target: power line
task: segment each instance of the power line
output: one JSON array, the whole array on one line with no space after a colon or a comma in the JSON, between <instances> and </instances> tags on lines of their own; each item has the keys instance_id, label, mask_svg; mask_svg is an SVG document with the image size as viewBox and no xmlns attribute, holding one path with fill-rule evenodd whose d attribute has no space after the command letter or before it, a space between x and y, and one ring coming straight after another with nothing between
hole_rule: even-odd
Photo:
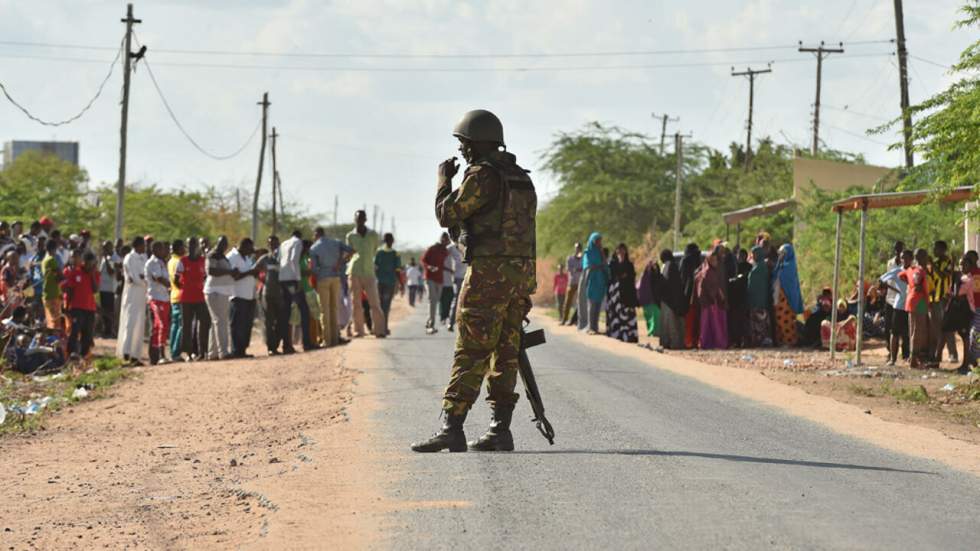
<instances>
[{"instance_id":1,"label":"power line","mask_svg":"<svg viewBox=\"0 0 980 551\"><path fill-rule=\"evenodd\" d=\"M42 125L52 127L57 127L69 124L80 118L92 107L95 102L101 95L106 84L112 76L114 69L120 58L123 48L121 43L119 48L116 49L116 54L110 65L109 69L105 77L100 84L95 94L87 104L82 108L80 112L73 116L64 120L55 122L44 120L34 115L26 108L16 101L10 94L2 82L0 82L0 89L7 100L22 112L30 119Z\"/></svg>"},{"instance_id":2,"label":"power line","mask_svg":"<svg viewBox=\"0 0 980 551\"><path fill-rule=\"evenodd\" d=\"M913 54L908 54L908 56L919 61L948 70L952 66L929 60Z\"/></svg>"},{"instance_id":3,"label":"power line","mask_svg":"<svg viewBox=\"0 0 980 551\"><path fill-rule=\"evenodd\" d=\"M875 144L887 147L891 146L892 144L885 143L868 137L862 134L851 131L825 123L825 126L832 129L854 137L862 139Z\"/></svg>"},{"instance_id":4,"label":"power line","mask_svg":"<svg viewBox=\"0 0 980 551\"><path fill-rule=\"evenodd\" d=\"M845 39L845 44L849 46L857 44L859 42L847 42L851 37L864 27L865 23L870 15L878 6L881 0L875 0L870 3L868 10L864 13L862 17L858 18L857 23L848 34Z\"/></svg>"},{"instance_id":5,"label":"power line","mask_svg":"<svg viewBox=\"0 0 980 551\"><path fill-rule=\"evenodd\" d=\"M839 35L842 29L845 24L849 19L856 5L858 0L852 0L850 6L843 17L840 21L833 35Z\"/></svg>"},{"instance_id":6,"label":"power line","mask_svg":"<svg viewBox=\"0 0 980 551\"><path fill-rule=\"evenodd\" d=\"M403 67L362 67L340 66L284 66L270 65L160 62L155 65L166 67L182 67L208 69L228 69L253 70L331 72L398 73L456 73L561 72L625 70L637 70L729 66L741 64L786 63L800 63L806 61L799 58L782 58L780 59L766 59L654 64L616 65L500 67L421 67L417 68ZM104 61L87 58L77 58L0 54L0 58L17 58L82 63L95 63ZM893 51L861 54L846 54L840 58L860 58L894 56Z\"/></svg>"},{"instance_id":7,"label":"power line","mask_svg":"<svg viewBox=\"0 0 980 551\"><path fill-rule=\"evenodd\" d=\"M155 52L161 54L234 56L239 57L276 57L317 59L322 58L371 59L473 59L558 58L607 57L621 57L738 52L784 50L795 49L796 44L777 45L739 46L689 49L637 50L577 52L563 52L551 53L545 52L519 53L456 53L448 54L426 53L405 53L297 52L243 51L196 49L177 49L155 48ZM0 45L28 47L54 48L99 51L109 51L113 48L101 46L20 41L0 41ZM892 39L846 42L847 46L891 43Z\"/></svg>"},{"instance_id":8,"label":"power line","mask_svg":"<svg viewBox=\"0 0 980 551\"><path fill-rule=\"evenodd\" d=\"M877 120L886 122L890 120L889 118L876 115L873 115L850 109L848 105L841 107L825 104L822 106L835 111L861 116Z\"/></svg>"},{"instance_id":9,"label":"power line","mask_svg":"<svg viewBox=\"0 0 980 551\"><path fill-rule=\"evenodd\" d=\"M155 77L148 60L144 57L143 62L151 81L171 119L185 137L199 152L208 157L219 161L232 159L242 153L252 141L261 126L261 121L251 133L244 143L235 151L227 155L217 155L206 150L190 135L176 116L160 87Z\"/></svg>"}]
</instances>

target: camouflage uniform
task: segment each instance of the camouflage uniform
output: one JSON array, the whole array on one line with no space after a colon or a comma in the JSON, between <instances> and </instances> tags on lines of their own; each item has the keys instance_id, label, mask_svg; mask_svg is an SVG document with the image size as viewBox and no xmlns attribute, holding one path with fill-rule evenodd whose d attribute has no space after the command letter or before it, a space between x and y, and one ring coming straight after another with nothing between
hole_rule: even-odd
<instances>
[{"instance_id":1,"label":"camouflage uniform","mask_svg":"<svg viewBox=\"0 0 980 551\"><path fill-rule=\"evenodd\" d=\"M458 332L450 382L444 394L443 409L452 414L465 414L477 399L483 379L487 377L489 404L512 408L518 397L514 390L518 375L518 358L522 322L531 308L531 297L535 289L535 223L536 199L533 185L526 172L517 165L514 156L505 152L499 152L484 160L475 162L467 168L461 186L453 192L449 185L439 189L436 199L436 215L441 225L454 230L465 249L469 264L458 300Z\"/></svg>"}]
</instances>

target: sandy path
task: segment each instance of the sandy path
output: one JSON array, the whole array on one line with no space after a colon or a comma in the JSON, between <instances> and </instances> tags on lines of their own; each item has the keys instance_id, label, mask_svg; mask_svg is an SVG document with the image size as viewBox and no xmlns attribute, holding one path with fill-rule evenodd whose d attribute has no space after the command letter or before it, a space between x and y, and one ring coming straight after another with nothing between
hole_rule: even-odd
<instances>
[{"instance_id":1,"label":"sandy path","mask_svg":"<svg viewBox=\"0 0 980 551\"><path fill-rule=\"evenodd\" d=\"M865 414L863 408L837 401L832 398L808 393L802 388L785 384L769 378L760 372L708 364L670 354L660 354L632 344L619 342L602 336L588 336L579 334L583 342L610 352L645 361L655 367L686 376L701 382L780 409L789 413L824 425L840 433L865 440L883 448L915 456L937 460L957 469L980 476L980 446L952 438L933 428L888 421L872 415ZM545 315L535 315L535 321L547 327L548 331L563 334L576 334L576 328L559 326L557 322Z\"/></svg>"},{"instance_id":2,"label":"sandy path","mask_svg":"<svg viewBox=\"0 0 980 551\"><path fill-rule=\"evenodd\" d=\"M140 548L169 549L236 548L254 549L365 548L377 538L377 527L369 512L382 506L365 444L367 416L373 406L369 391L351 408L356 373L349 366L365 361L382 342L367 338L341 348L287 356L142 368L141 377L116 387L106 399L80 403L48 419L45 430L33 435L16 435L0 440L5 474L0 481L0 549Z\"/></svg>"}]
</instances>

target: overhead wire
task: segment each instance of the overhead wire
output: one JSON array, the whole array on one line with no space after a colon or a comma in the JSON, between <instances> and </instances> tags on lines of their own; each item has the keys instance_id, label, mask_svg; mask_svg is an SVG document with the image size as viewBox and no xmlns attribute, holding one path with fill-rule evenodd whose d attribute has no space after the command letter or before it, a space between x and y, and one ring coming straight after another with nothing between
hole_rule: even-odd
<instances>
[{"instance_id":1,"label":"overhead wire","mask_svg":"<svg viewBox=\"0 0 980 551\"><path fill-rule=\"evenodd\" d=\"M856 6L858 0L852 0L851 4L840 21L835 30L834 35L839 35L846 22L848 21L853 11Z\"/></svg>"},{"instance_id":2,"label":"overhead wire","mask_svg":"<svg viewBox=\"0 0 980 551\"><path fill-rule=\"evenodd\" d=\"M447 73L566 72L589 71L632 70L726 66L742 64L779 63L805 63L811 60L799 57L791 58L740 60L654 64L598 65L570 66L485 67L382 67L274 65L177 62L160 62L155 65L159 67L181 67L211 69L259 70L288 71L338 72L391 73ZM84 62L93 63L101 60L55 56L38 56L14 54L0 54L0 57L71 62L75 63ZM894 56L893 52L877 52L861 54L846 54L833 59L860 58Z\"/></svg>"},{"instance_id":3,"label":"overhead wire","mask_svg":"<svg viewBox=\"0 0 980 551\"><path fill-rule=\"evenodd\" d=\"M907 54L909 57L928 64L945 69L951 69L951 65L944 64L927 59L917 55Z\"/></svg>"},{"instance_id":4,"label":"overhead wire","mask_svg":"<svg viewBox=\"0 0 980 551\"><path fill-rule=\"evenodd\" d=\"M846 36L845 41L846 42L863 27L863 23L867 20L868 16L877 8L881 1L882 0L874 0L870 5L868 10L859 18L856 25L852 29L850 33Z\"/></svg>"},{"instance_id":5,"label":"overhead wire","mask_svg":"<svg viewBox=\"0 0 980 551\"><path fill-rule=\"evenodd\" d=\"M886 122L892 120L886 117L882 117L878 115L874 115L850 109L848 105L845 105L842 107L831 105L825 103L821 106L836 111L864 117Z\"/></svg>"},{"instance_id":6,"label":"overhead wire","mask_svg":"<svg viewBox=\"0 0 980 551\"><path fill-rule=\"evenodd\" d=\"M59 121L51 121L45 120L35 115L28 109L12 97L3 82L0 82L0 90L7 100L30 119L42 125L50 127L60 127L71 123L79 119L87 113L101 95L107 83L111 77L124 49L123 43L120 43L120 47L116 49L116 55L110 64L109 69L106 75L99 85L94 95L80 111L72 117Z\"/></svg>"},{"instance_id":7,"label":"overhead wire","mask_svg":"<svg viewBox=\"0 0 980 551\"><path fill-rule=\"evenodd\" d=\"M879 145L887 147L891 146L892 144L881 142L862 134L845 129L832 125L824 123L822 126L825 126L833 130Z\"/></svg>"},{"instance_id":8,"label":"overhead wire","mask_svg":"<svg viewBox=\"0 0 980 551\"><path fill-rule=\"evenodd\" d=\"M511 59L534 58L622 57L740 52L783 50L796 50L799 44L780 44L775 45L740 46L686 49L554 52L508 53L503 52L485 53L375 53L337 52L287 52L157 48L153 50L159 54L233 56L238 57L274 57L297 58L396 59ZM12 46L105 51L113 49L105 46L19 41L0 41L0 45ZM894 39L879 39L848 42L844 45L851 46L890 43Z\"/></svg>"},{"instance_id":9,"label":"overhead wire","mask_svg":"<svg viewBox=\"0 0 980 551\"><path fill-rule=\"evenodd\" d=\"M260 119L255 128L241 146L230 154L224 155L215 154L202 147L189 133L177 117L170 105L158 82L146 57L145 56L142 60L150 79L171 119L190 144L196 149L205 156L218 161L228 160L236 157L244 151L253 140L261 127L261 121Z\"/></svg>"}]
</instances>

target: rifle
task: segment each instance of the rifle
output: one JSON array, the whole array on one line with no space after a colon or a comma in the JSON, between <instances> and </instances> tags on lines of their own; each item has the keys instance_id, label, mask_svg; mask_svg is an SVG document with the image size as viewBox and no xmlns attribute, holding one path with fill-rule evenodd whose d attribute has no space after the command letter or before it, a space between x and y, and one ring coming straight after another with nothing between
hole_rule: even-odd
<instances>
[{"instance_id":1,"label":"rifle","mask_svg":"<svg viewBox=\"0 0 980 551\"><path fill-rule=\"evenodd\" d=\"M534 415L533 421L539 431L548 441L550 445L554 444L555 431L545 416L544 405L525 349L546 343L543 328L527 333L522 330L521 335L521 343L519 355L519 373L525 388L525 394L531 405Z\"/></svg>"}]
</instances>

